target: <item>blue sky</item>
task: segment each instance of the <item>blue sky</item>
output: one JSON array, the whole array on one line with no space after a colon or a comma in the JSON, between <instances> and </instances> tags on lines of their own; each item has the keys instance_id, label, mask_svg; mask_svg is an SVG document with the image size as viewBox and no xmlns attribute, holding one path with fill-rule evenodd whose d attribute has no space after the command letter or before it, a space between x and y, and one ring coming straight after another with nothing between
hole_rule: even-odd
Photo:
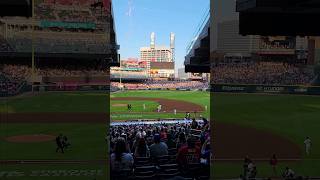
<instances>
[{"instance_id":1,"label":"blue sky","mask_svg":"<svg viewBox=\"0 0 320 180\"><path fill-rule=\"evenodd\" d=\"M118 43L120 46L121 59L125 59L129 57L133 57L140 58L139 53L140 47L149 46L150 42L150 36L151 32L155 32L156 36L156 45L165 45L169 46L170 40L169 41L170 31L176 34L176 69L182 67L183 67L184 57L186 54L186 47L191 41L195 32L198 28L201 20L208 9L210 4L210 0L113 0L113 7L115 19L117 38Z\"/></svg>"}]
</instances>

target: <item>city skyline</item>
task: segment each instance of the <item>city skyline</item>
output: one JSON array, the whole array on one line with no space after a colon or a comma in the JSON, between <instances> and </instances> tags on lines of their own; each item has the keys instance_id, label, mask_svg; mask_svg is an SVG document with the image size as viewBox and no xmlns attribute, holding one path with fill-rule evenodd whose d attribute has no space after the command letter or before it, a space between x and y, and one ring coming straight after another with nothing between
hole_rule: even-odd
<instances>
[{"instance_id":1,"label":"city skyline","mask_svg":"<svg viewBox=\"0 0 320 180\"><path fill-rule=\"evenodd\" d=\"M183 67L184 58L186 54L186 49L189 43L195 38L194 33L199 27L200 21L209 7L209 0L199 0L186 3L185 1L179 0L175 1L165 0L155 0L151 1L143 0L135 1L137 0L118 0L113 2L113 6L116 21L117 39L118 43L120 46L120 51L121 59L134 58L140 58L140 48L150 46L150 33L155 32L156 36L156 40L155 42L156 46L164 46L162 45L170 46L170 33L172 32L176 35L175 70L179 68Z\"/></svg>"}]
</instances>

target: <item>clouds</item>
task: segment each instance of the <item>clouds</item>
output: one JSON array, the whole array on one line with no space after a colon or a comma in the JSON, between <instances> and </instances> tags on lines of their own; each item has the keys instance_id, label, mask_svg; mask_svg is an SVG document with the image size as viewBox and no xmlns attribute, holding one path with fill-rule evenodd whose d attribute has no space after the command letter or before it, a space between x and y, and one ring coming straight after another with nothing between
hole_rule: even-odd
<instances>
[{"instance_id":1,"label":"clouds","mask_svg":"<svg viewBox=\"0 0 320 180\"><path fill-rule=\"evenodd\" d=\"M135 14L134 13L135 8L133 4L133 0L128 0L128 9L125 14L126 16L131 17Z\"/></svg>"}]
</instances>

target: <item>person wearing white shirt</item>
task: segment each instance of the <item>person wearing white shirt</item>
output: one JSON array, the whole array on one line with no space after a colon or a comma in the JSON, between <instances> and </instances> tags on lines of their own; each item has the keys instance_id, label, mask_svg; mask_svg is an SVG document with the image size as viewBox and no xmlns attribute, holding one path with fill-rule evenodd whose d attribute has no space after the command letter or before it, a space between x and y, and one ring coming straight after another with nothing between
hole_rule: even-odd
<instances>
[{"instance_id":1,"label":"person wearing white shirt","mask_svg":"<svg viewBox=\"0 0 320 180\"><path fill-rule=\"evenodd\" d=\"M310 138L308 137L307 136L304 142L306 154L309 155L311 150L312 143Z\"/></svg>"}]
</instances>

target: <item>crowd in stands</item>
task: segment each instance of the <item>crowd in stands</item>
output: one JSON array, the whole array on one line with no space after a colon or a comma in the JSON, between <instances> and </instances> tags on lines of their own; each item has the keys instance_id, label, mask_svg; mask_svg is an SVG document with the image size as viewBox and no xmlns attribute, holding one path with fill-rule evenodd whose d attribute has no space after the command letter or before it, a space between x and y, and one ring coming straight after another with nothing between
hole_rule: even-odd
<instances>
[{"instance_id":1,"label":"crowd in stands","mask_svg":"<svg viewBox=\"0 0 320 180\"><path fill-rule=\"evenodd\" d=\"M2 38L0 34L0 52L5 52L13 50L12 49L12 48L8 43L3 37Z\"/></svg>"},{"instance_id":2,"label":"crowd in stands","mask_svg":"<svg viewBox=\"0 0 320 180\"><path fill-rule=\"evenodd\" d=\"M44 77L73 77L90 75L91 76L107 76L108 72L105 70L89 69L91 68L87 67L88 69L82 67L80 68L76 66L72 67L73 66L67 66L67 64L64 68L54 67L48 67L36 68L35 71L36 75L38 75ZM15 79L18 80L24 80L32 75L32 69L30 66L24 65L13 65L5 64L0 66L3 66L1 67L0 67L3 73L10 77Z\"/></svg>"},{"instance_id":3,"label":"crowd in stands","mask_svg":"<svg viewBox=\"0 0 320 180\"><path fill-rule=\"evenodd\" d=\"M149 76L147 76L147 72L145 71L117 71L111 70L111 78L120 78L137 79L145 79Z\"/></svg>"},{"instance_id":4,"label":"crowd in stands","mask_svg":"<svg viewBox=\"0 0 320 180\"><path fill-rule=\"evenodd\" d=\"M293 64L284 63L268 62L247 62L245 63L236 63L218 64L212 68L212 73L211 77L212 79L212 83L219 84L253 84L276 85L306 85L310 83L314 78L313 73L307 70L303 67L298 66Z\"/></svg>"},{"instance_id":5,"label":"crowd in stands","mask_svg":"<svg viewBox=\"0 0 320 180\"><path fill-rule=\"evenodd\" d=\"M100 6L93 6L97 1L92 0L72 1L63 0L65 1L54 0L56 1L48 0L44 1L44 2L37 4L35 10L36 18L40 20L46 20L62 22L68 22L89 23L87 22L94 23L105 23L107 20L107 12L104 10L108 9L108 4L104 3L102 5L102 11ZM95 11L99 8L99 11Z\"/></svg>"},{"instance_id":6,"label":"crowd in stands","mask_svg":"<svg viewBox=\"0 0 320 180\"><path fill-rule=\"evenodd\" d=\"M86 53L90 54L95 53L97 54L102 53L107 53L110 51L106 42L91 40L93 39L77 39L79 40L73 39L63 38L59 39L39 38L35 41L34 42L35 52L44 53ZM18 52L31 52L32 42L32 40L28 38L8 38L6 44L1 45L1 49L5 48L4 50L8 51L13 49ZM10 50L9 47L13 47Z\"/></svg>"},{"instance_id":7,"label":"crowd in stands","mask_svg":"<svg viewBox=\"0 0 320 180\"><path fill-rule=\"evenodd\" d=\"M120 125L110 127L110 155L111 175L118 176L114 179L128 179L128 177L143 178L147 178L154 177L166 179L178 176L193 178L208 177L210 173L210 156L211 152L210 141L210 125L204 117L202 121L196 121L194 118L191 123L185 123L167 124L163 123L144 125Z\"/></svg>"},{"instance_id":8,"label":"crowd in stands","mask_svg":"<svg viewBox=\"0 0 320 180\"><path fill-rule=\"evenodd\" d=\"M181 81L175 80L177 81L153 81L149 80L151 81L146 81L139 83L127 83L111 82L111 86L116 87L120 87L120 88L137 90L138 89L159 89L157 88L173 89L177 88L184 89L207 89L209 88L209 84L208 82L198 81Z\"/></svg>"},{"instance_id":9,"label":"crowd in stands","mask_svg":"<svg viewBox=\"0 0 320 180\"><path fill-rule=\"evenodd\" d=\"M25 83L25 81L19 81L13 78L6 76L7 75L1 72L0 73L0 97L9 96L10 96L18 94L21 89Z\"/></svg>"},{"instance_id":10,"label":"crowd in stands","mask_svg":"<svg viewBox=\"0 0 320 180\"><path fill-rule=\"evenodd\" d=\"M23 80L27 77L31 77L30 76L32 73L31 68L27 67L29 66L20 65L22 66L14 65L1 65L1 67L0 68L2 73L8 77L12 78L18 81Z\"/></svg>"},{"instance_id":11,"label":"crowd in stands","mask_svg":"<svg viewBox=\"0 0 320 180\"><path fill-rule=\"evenodd\" d=\"M72 1L64 0L47 0L45 1L37 2L35 6L35 12L37 21L41 21L38 26L33 27L30 19L24 19L16 17L10 17L0 18L0 29L7 29L6 30L6 38L1 37L4 34L0 34L0 52L1 51L31 52L32 38L32 31L35 30L36 37L34 43L36 52L49 53L91 53L102 54L109 53L110 49L108 43L107 28L109 28L108 23L110 23L110 12L104 11L110 6L107 2L103 2L100 6L93 6L99 1L93 0ZM67 35L64 37L58 36L57 33L63 35ZM73 35L69 39L68 35Z\"/></svg>"}]
</instances>

